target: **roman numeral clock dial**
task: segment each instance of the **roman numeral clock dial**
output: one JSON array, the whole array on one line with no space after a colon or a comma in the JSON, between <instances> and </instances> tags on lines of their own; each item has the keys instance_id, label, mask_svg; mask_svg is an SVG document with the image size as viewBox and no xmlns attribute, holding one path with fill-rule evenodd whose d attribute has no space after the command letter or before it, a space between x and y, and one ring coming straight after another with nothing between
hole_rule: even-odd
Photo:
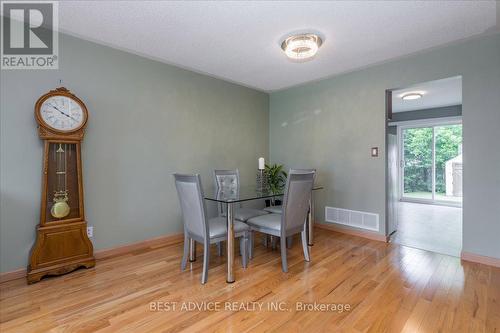
<instances>
[{"instance_id":1,"label":"roman numeral clock dial","mask_svg":"<svg viewBox=\"0 0 500 333\"><path fill-rule=\"evenodd\" d=\"M65 96L55 96L49 98L42 103L40 111L41 117L45 123L54 129L62 131L71 131L81 126L84 119L82 107L74 100Z\"/></svg>"},{"instance_id":2,"label":"roman numeral clock dial","mask_svg":"<svg viewBox=\"0 0 500 333\"><path fill-rule=\"evenodd\" d=\"M28 283L38 282L44 275L54 275L63 274L83 266L88 268L94 266L93 247L87 235L83 199L83 187L81 147L84 135L84 131L88 118L88 112L84 103L66 88L61 87L51 91L40 97L35 105L35 118L38 124L38 133L44 144L44 152L42 174L42 188L40 218L40 222L37 228L37 237L31 253L27 277Z\"/></svg>"}]
</instances>

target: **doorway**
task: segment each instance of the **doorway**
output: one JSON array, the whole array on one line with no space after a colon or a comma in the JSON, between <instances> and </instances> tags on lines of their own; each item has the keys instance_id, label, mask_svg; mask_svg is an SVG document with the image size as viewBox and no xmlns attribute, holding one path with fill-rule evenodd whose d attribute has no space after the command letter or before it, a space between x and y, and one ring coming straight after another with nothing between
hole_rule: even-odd
<instances>
[{"instance_id":1,"label":"doorway","mask_svg":"<svg viewBox=\"0 0 500 333\"><path fill-rule=\"evenodd\" d=\"M460 256L462 240L462 200L463 194L462 177L463 169L462 146L463 140L462 131L461 105L462 101L461 76L426 82L399 89L388 90L386 95L387 115L386 139L387 145L387 196L387 233L391 242L455 256Z\"/></svg>"}]
</instances>

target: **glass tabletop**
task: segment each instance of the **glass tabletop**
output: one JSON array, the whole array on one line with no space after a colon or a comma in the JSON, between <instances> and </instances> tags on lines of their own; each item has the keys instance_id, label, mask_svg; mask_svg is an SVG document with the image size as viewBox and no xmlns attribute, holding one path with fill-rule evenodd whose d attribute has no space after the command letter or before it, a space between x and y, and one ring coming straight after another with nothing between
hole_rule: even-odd
<instances>
[{"instance_id":1,"label":"glass tabletop","mask_svg":"<svg viewBox=\"0 0 500 333\"><path fill-rule=\"evenodd\" d=\"M282 196L284 191L275 192L267 191L263 191L259 189L255 185L251 186L240 186L239 190L232 188L221 189L220 192L216 190L215 186L208 188L204 191L204 198L207 200L225 203L236 202L240 202L252 200L262 199L275 197ZM313 187L313 191L323 189L323 187L319 185L316 185Z\"/></svg>"}]
</instances>

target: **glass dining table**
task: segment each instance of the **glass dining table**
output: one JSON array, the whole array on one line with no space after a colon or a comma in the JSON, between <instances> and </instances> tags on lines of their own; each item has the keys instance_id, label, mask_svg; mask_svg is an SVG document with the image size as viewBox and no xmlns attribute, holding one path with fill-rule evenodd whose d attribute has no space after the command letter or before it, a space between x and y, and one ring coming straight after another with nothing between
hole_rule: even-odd
<instances>
[{"instance_id":1,"label":"glass dining table","mask_svg":"<svg viewBox=\"0 0 500 333\"><path fill-rule=\"evenodd\" d=\"M259 189L255 186L240 186L237 190L233 188L223 189L217 191L214 187L204 193L204 200L217 202L226 205L227 235L227 277L226 279L227 283L232 283L235 281L233 269L234 259L234 212L235 206L243 202L262 199L274 199L283 196L283 190L278 192L273 192ZM313 246L314 207L314 203L313 199L314 195L311 195L311 199L307 221L308 246ZM195 250L195 242L190 242L190 261L194 261L196 257ZM315 185L313 188L313 194L317 190L323 189L322 186Z\"/></svg>"}]
</instances>

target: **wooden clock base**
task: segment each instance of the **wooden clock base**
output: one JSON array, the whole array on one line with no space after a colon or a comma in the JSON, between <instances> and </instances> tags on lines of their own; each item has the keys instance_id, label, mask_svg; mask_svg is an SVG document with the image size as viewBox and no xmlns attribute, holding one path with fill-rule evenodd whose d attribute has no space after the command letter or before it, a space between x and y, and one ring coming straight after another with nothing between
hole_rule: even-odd
<instances>
[{"instance_id":1,"label":"wooden clock base","mask_svg":"<svg viewBox=\"0 0 500 333\"><path fill-rule=\"evenodd\" d=\"M95 259L93 256L93 247L86 233L86 221L78 221L69 223L59 224L55 223L37 227L37 238L35 244L32 249L30 263L28 267L27 280L29 284L37 282L43 277L47 275L59 275L67 273L81 267L91 268L95 266Z\"/></svg>"}]
</instances>

